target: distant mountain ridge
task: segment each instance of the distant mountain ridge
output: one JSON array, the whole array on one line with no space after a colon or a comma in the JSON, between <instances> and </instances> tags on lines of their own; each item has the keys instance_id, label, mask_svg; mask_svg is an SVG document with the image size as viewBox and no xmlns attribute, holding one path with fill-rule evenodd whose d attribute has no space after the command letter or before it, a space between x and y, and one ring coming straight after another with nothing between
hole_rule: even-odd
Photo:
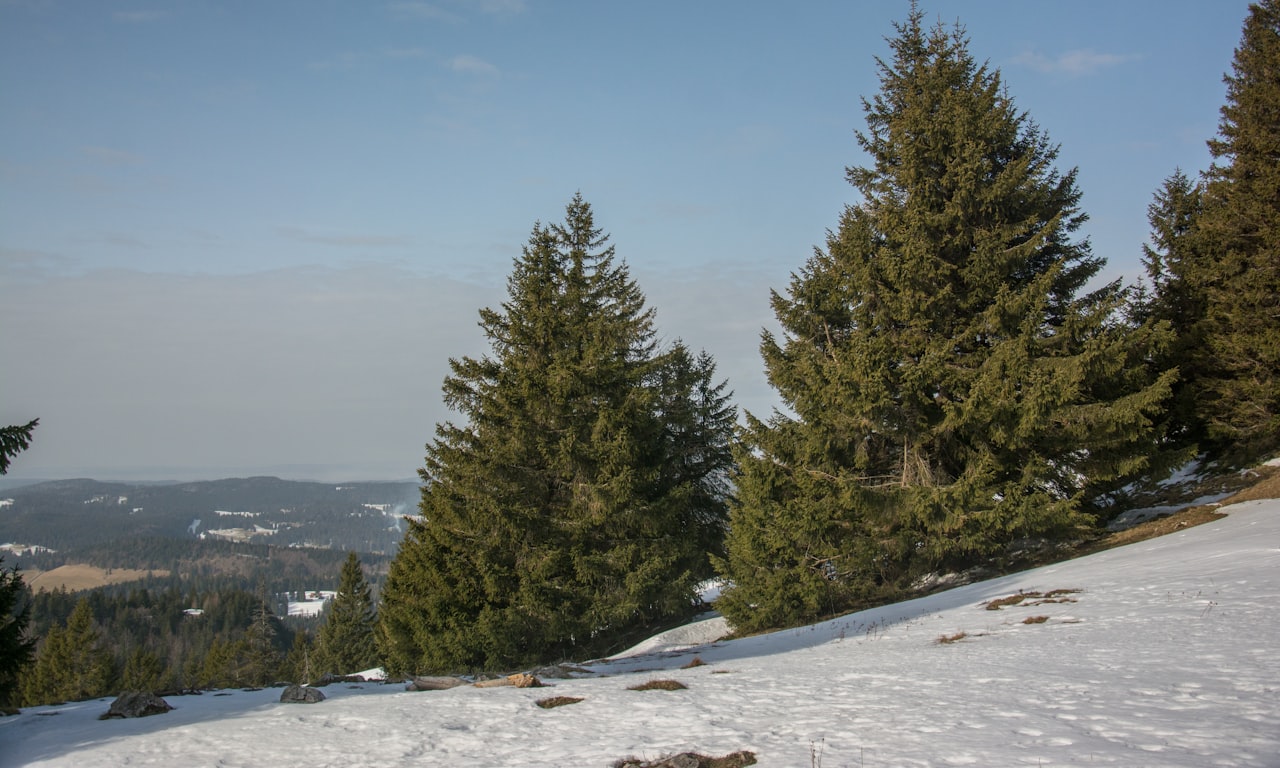
<instances>
[{"instance_id":1,"label":"distant mountain ridge","mask_svg":"<svg viewBox=\"0 0 1280 768\"><path fill-rule=\"evenodd\" d=\"M208 481L163 483L113 482L79 479L44 481L0 491L0 543L32 545L63 551L98 546L108 541L152 537L180 539L212 538L268 544L278 547L310 547L387 553L395 550L401 537L403 515L416 513L419 485L411 482L323 483L259 476Z\"/></svg>"}]
</instances>

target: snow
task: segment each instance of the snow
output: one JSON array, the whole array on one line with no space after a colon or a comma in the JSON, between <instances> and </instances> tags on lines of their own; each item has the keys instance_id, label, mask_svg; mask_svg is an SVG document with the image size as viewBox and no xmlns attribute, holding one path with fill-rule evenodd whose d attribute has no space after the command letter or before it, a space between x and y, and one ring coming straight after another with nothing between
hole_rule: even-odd
<instances>
[{"instance_id":1,"label":"snow","mask_svg":"<svg viewBox=\"0 0 1280 768\"><path fill-rule=\"evenodd\" d=\"M336 595L336 591L310 591L305 593L306 599L296 601L292 600L288 601L287 615L294 617L315 617L322 614L326 606Z\"/></svg>"},{"instance_id":2,"label":"snow","mask_svg":"<svg viewBox=\"0 0 1280 768\"><path fill-rule=\"evenodd\" d=\"M716 755L752 749L762 766L822 766L1280 766L1280 500L1227 506L1225 518L1175 534L799 629L723 642L724 620L715 617L663 634L615 658L583 664L592 672L539 689L464 687L432 692L405 692L400 684L330 685L319 705L279 704L279 689L170 697L173 712L144 719L98 721L110 699L33 709L0 720L0 766L373 766L607 766L623 756L653 757L689 750ZM1054 599L986 610L985 603L1019 593L1079 590ZM661 677L681 680L687 690L636 692L627 686ZM533 702L550 695L583 697L578 704L543 710ZM696 654L705 665L682 669Z\"/></svg>"}]
</instances>

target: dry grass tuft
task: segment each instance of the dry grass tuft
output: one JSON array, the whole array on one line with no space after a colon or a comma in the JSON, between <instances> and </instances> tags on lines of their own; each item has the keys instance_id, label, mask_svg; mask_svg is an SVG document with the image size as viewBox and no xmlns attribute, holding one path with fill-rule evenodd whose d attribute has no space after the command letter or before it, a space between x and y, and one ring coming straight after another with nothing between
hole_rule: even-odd
<instances>
[{"instance_id":1,"label":"dry grass tuft","mask_svg":"<svg viewBox=\"0 0 1280 768\"><path fill-rule=\"evenodd\" d=\"M548 709L573 704L583 701L584 699L580 697L564 696L555 696L536 700L536 705L542 708Z\"/></svg>"},{"instance_id":2,"label":"dry grass tuft","mask_svg":"<svg viewBox=\"0 0 1280 768\"><path fill-rule=\"evenodd\" d=\"M1033 616L1027 617L1021 622L1024 624L1041 624L1046 622L1050 617L1042 615L1040 616Z\"/></svg>"},{"instance_id":3,"label":"dry grass tuft","mask_svg":"<svg viewBox=\"0 0 1280 768\"><path fill-rule=\"evenodd\" d=\"M952 635L943 635L938 638L936 642L940 644L949 644L957 642L964 639L968 636L967 632L962 631Z\"/></svg>"},{"instance_id":4,"label":"dry grass tuft","mask_svg":"<svg viewBox=\"0 0 1280 768\"><path fill-rule=\"evenodd\" d=\"M743 768L756 764L755 753L744 750L719 757L715 757L693 752L687 752L651 760L631 757L613 763L613 768L681 768L695 765L699 768Z\"/></svg>"},{"instance_id":5,"label":"dry grass tuft","mask_svg":"<svg viewBox=\"0 0 1280 768\"><path fill-rule=\"evenodd\" d=\"M689 662L681 667L681 669L690 669L706 665L706 663L696 654Z\"/></svg>"},{"instance_id":6,"label":"dry grass tuft","mask_svg":"<svg viewBox=\"0 0 1280 768\"><path fill-rule=\"evenodd\" d=\"M1077 594L1082 590L1076 589L1056 589L1046 593L1036 592L1022 592L1003 598L996 599L984 604L987 610L999 610L1004 607L1022 604L1026 601L1031 600L1027 605L1032 606L1050 603L1070 603L1077 602L1075 598L1067 597L1067 595Z\"/></svg>"},{"instance_id":7,"label":"dry grass tuft","mask_svg":"<svg viewBox=\"0 0 1280 768\"><path fill-rule=\"evenodd\" d=\"M661 679L657 680L652 680L628 687L628 690L638 691L657 690L665 690L670 691L686 689L688 687L679 681L668 679Z\"/></svg>"},{"instance_id":8,"label":"dry grass tuft","mask_svg":"<svg viewBox=\"0 0 1280 768\"><path fill-rule=\"evenodd\" d=\"M1019 604L1030 597L1035 597L1040 595L1037 593L1021 593L1003 598L993 600L985 604L986 610L999 610L1004 607L1015 605Z\"/></svg>"}]
</instances>

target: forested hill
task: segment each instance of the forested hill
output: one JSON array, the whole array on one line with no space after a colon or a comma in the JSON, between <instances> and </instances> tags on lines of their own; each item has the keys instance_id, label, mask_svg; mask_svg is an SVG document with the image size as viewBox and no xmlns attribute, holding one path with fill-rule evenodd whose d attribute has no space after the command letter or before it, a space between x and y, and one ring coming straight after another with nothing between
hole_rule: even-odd
<instances>
[{"instance_id":1,"label":"forested hill","mask_svg":"<svg viewBox=\"0 0 1280 768\"><path fill-rule=\"evenodd\" d=\"M272 476L171 484L107 483L83 479L44 482L0 491L0 543L41 548L23 553L23 558L40 557L44 547L63 554L97 548L109 542L147 538L253 543L282 548L309 547L376 553L393 553L402 538L402 515L415 513L420 489L416 482L396 482L335 484L281 480Z\"/></svg>"}]
</instances>

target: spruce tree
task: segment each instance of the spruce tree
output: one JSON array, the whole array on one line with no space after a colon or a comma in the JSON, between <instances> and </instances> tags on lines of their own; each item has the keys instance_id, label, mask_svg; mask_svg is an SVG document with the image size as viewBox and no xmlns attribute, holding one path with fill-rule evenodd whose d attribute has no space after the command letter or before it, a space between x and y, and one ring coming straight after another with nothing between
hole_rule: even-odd
<instances>
[{"instance_id":1,"label":"spruce tree","mask_svg":"<svg viewBox=\"0 0 1280 768\"><path fill-rule=\"evenodd\" d=\"M243 647L243 664L241 668L244 678L248 684L260 687L268 685L275 681L283 658L277 645L280 634L279 621L269 606L265 580L259 583L259 593L257 602L253 610L251 622L245 633Z\"/></svg>"},{"instance_id":2,"label":"spruce tree","mask_svg":"<svg viewBox=\"0 0 1280 768\"><path fill-rule=\"evenodd\" d=\"M162 687L166 678L166 669L165 662L157 654L139 645L128 656L121 675L120 688L125 691L147 691L154 692Z\"/></svg>"},{"instance_id":3,"label":"spruce tree","mask_svg":"<svg viewBox=\"0 0 1280 768\"><path fill-rule=\"evenodd\" d=\"M1218 138L1208 142L1214 162L1207 174L1200 229L1213 258L1201 276L1200 286L1206 297L1203 352L1198 365L1199 412L1214 453L1244 464L1280 448L1280 73L1280 2L1264 0L1251 5L1230 75L1226 75L1227 97L1221 112Z\"/></svg>"},{"instance_id":4,"label":"spruce tree","mask_svg":"<svg viewBox=\"0 0 1280 768\"><path fill-rule=\"evenodd\" d=\"M34 419L24 425L13 425L0 427L0 475L6 474L11 460L29 447L32 433L40 420Z\"/></svg>"},{"instance_id":5,"label":"spruce tree","mask_svg":"<svg viewBox=\"0 0 1280 768\"><path fill-rule=\"evenodd\" d=\"M917 578L940 569L958 569L1007 553L1016 541L1080 536L1091 529L1090 501L1143 470L1173 373L1147 380L1154 328L1122 326L1117 318L1127 293L1118 283L1081 293L1103 264L1076 233L1084 221L1075 172L1056 171L1057 147L1010 99L997 72L973 60L962 28L922 27L922 13L914 7L891 41L892 60L878 60L881 90L863 103L868 131L857 135L872 164L846 171L862 201L846 209L837 227L772 303L784 335L763 334L762 352L768 377L788 408L766 420L747 417L723 574L732 584L717 603L737 629L751 630L802 622L911 585Z\"/></svg>"},{"instance_id":6,"label":"spruce tree","mask_svg":"<svg viewBox=\"0 0 1280 768\"><path fill-rule=\"evenodd\" d=\"M286 679L302 684L314 682L322 674L319 670L321 666L314 641L308 632L301 630L295 632L293 643L282 664L282 669Z\"/></svg>"},{"instance_id":7,"label":"spruce tree","mask_svg":"<svg viewBox=\"0 0 1280 768\"><path fill-rule=\"evenodd\" d=\"M1136 301L1140 321L1166 323L1172 336L1170 345L1157 356L1159 368L1178 368L1179 378L1175 383L1167 417L1167 435L1173 444L1194 450L1204 438L1204 429L1197 411L1197 387L1203 376L1206 297L1201 277L1209 261L1199 227L1203 204L1203 184L1193 181L1179 169L1163 183L1148 208L1148 219L1151 229L1150 244L1144 245L1144 264L1152 291Z\"/></svg>"},{"instance_id":8,"label":"spruce tree","mask_svg":"<svg viewBox=\"0 0 1280 768\"><path fill-rule=\"evenodd\" d=\"M28 705L91 699L107 694L113 674L111 659L102 647L101 638L88 599L79 598L65 626L54 626L46 633L35 662L22 679L24 701Z\"/></svg>"},{"instance_id":9,"label":"spruce tree","mask_svg":"<svg viewBox=\"0 0 1280 768\"><path fill-rule=\"evenodd\" d=\"M427 451L419 518L412 521L383 588L379 634L386 663L392 672L495 669L607 651L645 628L690 614L697 582L711 574L707 553L718 546L724 523L724 488L733 413L708 357L693 357L679 342L662 351L655 340L654 314L595 220L590 206L577 194L567 206L564 223L536 226L508 278L508 297L499 310L482 309L479 322L492 348L491 357L454 359L444 386L445 403L466 418L466 424L443 423Z\"/></svg>"},{"instance_id":10,"label":"spruce tree","mask_svg":"<svg viewBox=\"0 0 1280 768\"><path fill-rule=\"evenodd\" d=\"M318 636L319 643L317 669L322 673L327 672L339 675L351 674L374 667L378 662L375 634L376 620L370 585L366 582L360 560L355 552L349 552L341 570L339 587L335 597L325 609L325 619Z\"/></svg>"},{"instance_id":11,"label":"spruce tree","mask_svg":"<svg viewBox=\"0 0 1280 768\"><path fill-rule=\"evenodd\" d=\"M0 556L0 714L12 708L18 699L20 675L34 657L35 639L27 636L27 629L30 619L29 591L16 567L4 567ZM0 427L0 475L5 475L12 459L29 447L32 433L39 420L31 420L28 424Z\"/></svg>"},{"instance_id":12,"label":"spruce tree","mask_svg":"<svg viewBox=\"0 0 1280 768\"><path fill-rule=\"evenodd\" d=\"M30 602L27 588L16 567L5 567L0 557L0 712L5 712L17 703L19 675L34 657L35 639L27 636L27 629L30 619Z\"/></svg>"}]
</instances>

